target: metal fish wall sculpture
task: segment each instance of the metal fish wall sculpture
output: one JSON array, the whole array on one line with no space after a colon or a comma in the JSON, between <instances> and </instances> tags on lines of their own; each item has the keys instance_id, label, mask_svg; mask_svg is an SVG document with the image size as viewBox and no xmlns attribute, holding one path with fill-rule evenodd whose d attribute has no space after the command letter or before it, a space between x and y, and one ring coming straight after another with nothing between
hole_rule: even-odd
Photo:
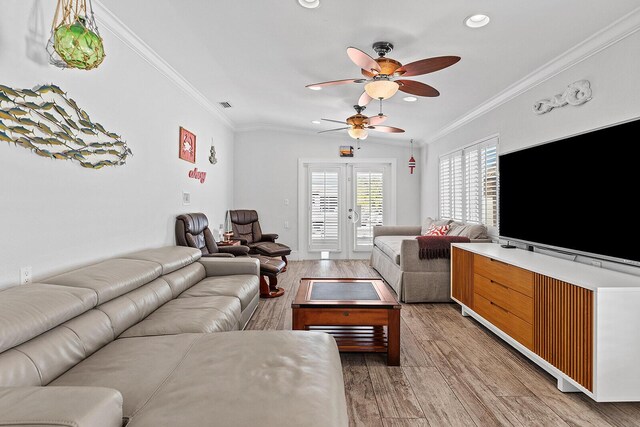
<instances>
[{"instance_id":1,"label":"metal fish wall sculpture","mask_svg":"<svg viewBox=\"0 0 640 427\"><path fill-rule=\"evenodd\" d=\"M15 89L0 84L0 140L26 148L41 156L53 159L78 161L84 168L99 169L103 167L124 165L128 156L133 154L120 135L106 130L101 124L92 122L89 115L83 110L55 84L40 85L33 89Z\"/></svg>"}]
</instances>

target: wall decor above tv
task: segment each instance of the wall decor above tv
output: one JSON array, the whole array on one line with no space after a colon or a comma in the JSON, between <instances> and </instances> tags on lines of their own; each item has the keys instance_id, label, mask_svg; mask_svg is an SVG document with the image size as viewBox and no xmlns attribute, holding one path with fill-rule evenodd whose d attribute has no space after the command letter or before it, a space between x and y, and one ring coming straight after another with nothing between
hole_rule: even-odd
<instances>
[{"instance_id":1,"label":"wall decor above tv","mask_svg":"<svg viewBox=\"0 0 640 427\"><path fill-rule=\"evenodd\" d=\"M640 266L640 250L637 245L640 240L640 231L637 215L633 208L638 198L637 188L640 162L640 145L636 139L640 132L640 120L634 120L599 129L499 156L499 231L501 238L590 256Z\"/></svg>"}]
</instances>

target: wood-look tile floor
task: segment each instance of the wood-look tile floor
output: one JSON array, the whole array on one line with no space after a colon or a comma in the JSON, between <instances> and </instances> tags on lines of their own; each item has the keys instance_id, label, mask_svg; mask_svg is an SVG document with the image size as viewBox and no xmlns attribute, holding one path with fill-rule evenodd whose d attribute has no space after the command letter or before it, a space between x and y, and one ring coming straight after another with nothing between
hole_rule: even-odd
<instances>
[{"instance_id":1,"label":"wood-look tile floor","mask_svg":"<svg viewBox=\"0 0 640 427\"><path fill-rule=\"evenodd\" d=\"M387 427L436 426L640 426L640 403L597 403L580 393L562 393L556 390L556 380L472 319L462 317L456 304L404 304L402 308L401 337L401 367L387 367L384 354L342 354L343 372L351 426L382 426ZM291 329L291 305L301 277L379 277L366 261L327 261L290 262L287 272L280 275L279 285L287 290L283 297L262 301L247 329Z\"/></svg>"}]
</instances>

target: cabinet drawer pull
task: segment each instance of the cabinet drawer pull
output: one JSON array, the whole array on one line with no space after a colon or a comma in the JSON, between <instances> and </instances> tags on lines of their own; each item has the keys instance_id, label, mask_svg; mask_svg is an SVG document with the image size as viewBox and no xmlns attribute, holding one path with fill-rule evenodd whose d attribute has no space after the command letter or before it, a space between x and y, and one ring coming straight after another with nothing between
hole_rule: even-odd
<instances>
[{"instance_id":1,"label":"cabinet drawer pull","mask_svg":"<svg viewBox=\"0 0 640 427\"><path fill-rule=\"evenodd\" d=\"M490 304L494 306L503 311L508 313L508 310L504 309L504 308L497 304L492 301L490 301Z\"/></svg>"},{"instance_id":2,"label":"cabinet drawer pull","mask_svg":"<svg viewBox=\"0 0 640 427\"><path fill-rule=\"evenodd\" d=\"M509 265L504 262L491 258L489 258L491 262L493 262L504 265Z\"/></svg>"},{"instance_id":3,"label":"cabinet drawer pull","mask_svg":"<svg viewBox=\"0 0 640 427\"><path fill-rule=\"evenodd\" d=\"M508 286L506 286L500 283L493 281L495 280L490 280L491 283L499 286L505 289L509 289Z\"/></svg>"}]
</instances>

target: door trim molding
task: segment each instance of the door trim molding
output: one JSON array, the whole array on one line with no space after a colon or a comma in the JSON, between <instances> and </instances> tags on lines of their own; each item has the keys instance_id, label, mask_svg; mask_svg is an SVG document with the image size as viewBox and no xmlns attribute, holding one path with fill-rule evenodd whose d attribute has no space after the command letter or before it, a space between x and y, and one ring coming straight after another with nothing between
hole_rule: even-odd
<instances>
[{"instance_id":1,"label":"door trim molding","mask_svg":"<svg viewBox=\"0 0 640 427\"><path fill-rule=\"evenodd\" d=\"M327 165L334 164L343 164L347 165L352 164L390 164L391 172L389 202L391 206L390 212L389 225L396 225L397 217L397 179L396 175L397 169L397 158L298 158L298 236L298 255L300 260L307 259L308 253L304 238L306 231L305 216L303 210L307 204L306 195L307 178L305 172L305 166L309 164Z\"/></svg>"}]
</instances>

